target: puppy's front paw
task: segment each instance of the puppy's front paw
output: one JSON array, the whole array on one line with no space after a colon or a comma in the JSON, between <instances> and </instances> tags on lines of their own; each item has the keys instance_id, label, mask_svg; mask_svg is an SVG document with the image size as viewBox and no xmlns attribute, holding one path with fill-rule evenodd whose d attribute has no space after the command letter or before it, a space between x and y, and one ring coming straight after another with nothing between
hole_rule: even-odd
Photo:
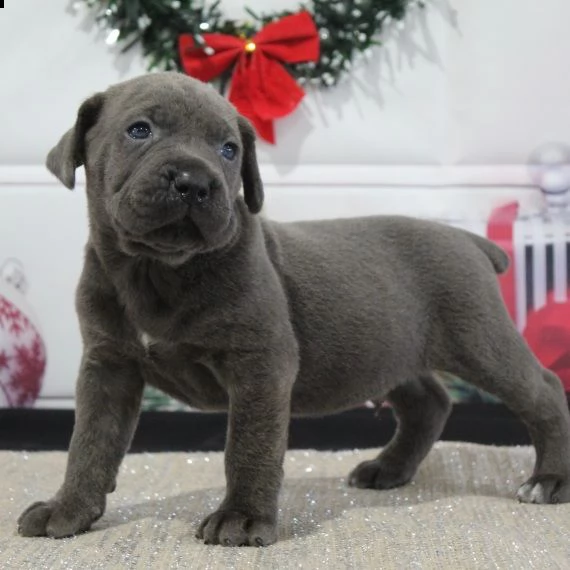
<instances>
[{"instance_id":1,"label":"puppy's front paw","mask_svg":"<svg viewBox=\"0 0 570 570\"><path fill-rule=\"evenodd\" d=\"M521 503L547 504L564 503L570 502L570 478L547 474L545 475L536 475L532 477L520 487L517 493L517 497Z\"/></svg>"},{"instance_id":2,"label":"puppy's front paw","mask_svg":"<svg viewBox=\"0 0 570 570\"><path fill-rule=\"evenodd\" d=\"M196 535L197 538L204 540L205 544L219 544L225 546L267 546L275 542L277 538L276 523L275 518L265 518L249 515L243 512L235 510L218 510L204 519Z\"/></svg>"},{"instance_id":3,"label":"puppy's front paw","mask_svg":"<svg viewBox=\"0 0 570 570\"><path fill-rule=\"evenodd\" d=\"M348 482L350 486L359 488L378 489L378 490L395 488L407 484L414 475L414 471L399 468L395 469L384 464L381 460L376 459L374 460L366 461L359 464L350 474L348 478Z\"/></svg>"},{"instance_id":4,"label":"puppy's front paw","mask_svg":"<svg viewBox=\"0 0 570 570\"><path fill-rule=\"evenodd\" d=\"M61 538L71 536L88 530L93 522L100 518L104 510L104 504L96 506L87 504L83 501L61 501L56 498L46 502L37 502L28 507L20 516L18 520L18 533L24 537L46 536L54 538Z\"/></svg>"}]
</instances>

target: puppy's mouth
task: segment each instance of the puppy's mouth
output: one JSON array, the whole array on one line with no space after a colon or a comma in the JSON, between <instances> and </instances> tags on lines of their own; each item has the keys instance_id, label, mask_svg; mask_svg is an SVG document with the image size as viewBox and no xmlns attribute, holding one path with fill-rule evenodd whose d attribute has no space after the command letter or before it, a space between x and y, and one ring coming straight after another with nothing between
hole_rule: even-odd
<instances>
[{"instance_id":1,"label":"puppy's mouth","mask_svg":"<svg viewBox=\"0 0 570 570\"><path fill-rule=\"evenodd\" d=\"M133 250L137 253L147 254L151 255L156 254L174 255L182 253L188 250L191 245L203 241L203 237L195 224L190 219L184 219L183 221L169 224L141 235L134 234L126 230L122 231L124 245L127 245L127 250Z\"/></svg>"},{"instance_id":2,"label":"puppy's mouth","mask_svg":"<svg viewBox=\"0 0 570 570\"><path fill-rule=\"evenodd\" d=\"M182 263L194 254L204 252L224 245L233 232L235 224L235 217L230 209L226 224L211 235L201 230L188 214L182 219L143 233L135 233L121 227L118 232L120 244L124 252L130 255L142 255L169 263Z\"/></svg>"},{"instance_id":3,"label":"puppy's mouth","mask_svg":"<svg viewBox=\"0 0 570 570\"><path fill-rule=\"evenodd\" d=\"M195 223L192 222L189 215L186 215L182 221L168 224L148 232L144 234L143 238L138 240L148 244L153 244L159 249L167 249L165 250L179 249L181 245L190 242L198 241L203 239L202 235Z\"/></svg>"}]
</instances>

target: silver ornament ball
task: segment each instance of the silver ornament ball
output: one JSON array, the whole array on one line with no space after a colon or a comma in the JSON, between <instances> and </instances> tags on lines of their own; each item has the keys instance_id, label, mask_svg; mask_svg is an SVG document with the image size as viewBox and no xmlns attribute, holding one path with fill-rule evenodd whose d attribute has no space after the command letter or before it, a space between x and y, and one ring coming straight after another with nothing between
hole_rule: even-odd
<instances>
[{"instance_id":1,"label":"silver ornament ball","mask_svg":"<svg viewBox=\"0 0 570 570\"><path fill-rule=\"evenodd\" d=\"M567 209L570 195L570 148L567 144L559 142L549 142L538 147L531 153L528 162L529 175L534 184L543 192L549 210Z\"/></svg>"}]
</instances>

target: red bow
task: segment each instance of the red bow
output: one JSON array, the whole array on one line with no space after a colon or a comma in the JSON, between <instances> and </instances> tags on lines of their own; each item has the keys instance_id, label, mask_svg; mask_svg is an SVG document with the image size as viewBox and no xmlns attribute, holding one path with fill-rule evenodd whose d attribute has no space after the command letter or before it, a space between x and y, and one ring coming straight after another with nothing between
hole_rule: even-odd
<instances>
[{"instance_id":1,"label":"red bow","mask_svg":"<svg viewBox=\"0 0 570 570\"><path fill-rule=\"evenodd\" d=\"M552 294L549 294L547 304L540 309L528 315L524 336L527 342L542 365L556 373L561 379L567 392L570 392L570 302L560 303L555 302ZM568 294L570 300L570 290Z\"/></svg>"},{"instance_id":2,"label":"red bow","mask_svg":"<svg viewBox=\"0 0 570 570\"><path fill-rule=\"evenodd\" d=\"M302 12L268 24L253 37L245 39L223 34L214 33L202 35L207 46L197 47L192 36L186 33L179 37L179 48L182 65L187 74L206 82L211 81L235 63L229 95L229 99L240 113L251 120L260 136L271 143L275 142L273 119L282 117L292 112L304 97L304 92L289 73L283 67L280 63L295 63L319 60L319 40L318 31L309 13Z\"/></svg>"}]
</instances>

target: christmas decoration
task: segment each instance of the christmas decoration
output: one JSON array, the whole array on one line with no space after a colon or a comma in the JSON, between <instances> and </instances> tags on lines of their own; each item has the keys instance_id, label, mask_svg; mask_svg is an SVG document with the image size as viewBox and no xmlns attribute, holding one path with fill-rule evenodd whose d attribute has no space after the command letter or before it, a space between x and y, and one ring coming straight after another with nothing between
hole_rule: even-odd
<instances>
[{"instance_id":1,"label":"christmas decoration","mask_svg":"<svg viewBox=\"0 0 570 570\"><path fill-rule=\"evenodd\" d=\"M33 405L39 394L46 363L44 344L34 317L23 294L27 287L21 265L15 260L9 260L0 269L0 407L27 407Z\"/></svg>"},{"instance_id":2,"label":"christmas decoration","mask_svg":"<svg viewBox=\"0 0 570 570\"><path fill-rule=\"evenodd\" d=\"M565 387L566 391L570 393L570 302L556 302L551 291L547 297L546 305L528 315L524 335L530 347L544 366L557 374L561 379ZM570 290L567 294L567 298L570 299Z\"/></svg>"},{"instance_id":3,"label":"christmas decoration","mask_svg":"<svg viewBox=\"0 0 570 570\"><path fill-rule=\"evenodd\" d=\"M493 210L486 224L486 236L499 245L508 253L511 263L507 272L499 276L499 283L507 311L527 343L543 366L555 372L560 378L570 398L570 218L565 199L570 180L570 156L561 145L548 144L534 153L530 165L532 177L545 196L544 210L532 216L521 215L518 202L507 203ZM447 387L455 401L466 402L497 402L496 398L445 372L438 372L437 376Z\"/></svg>"},{"instance_id":4,"label":"christmas decoration","mask_svg":"<svg viewBox=\"0 0 570 570\"><path fill-rule=\"evenodd\" d=\"M182 35L179 40L182 65L186 73L203 81L209 81L217 77L233 65L234 69L228 98L242 114L250 119L261 137L274 143L273 119L292 113L305 94L292 77L283 67L283 63L318 60L319 52L318 32L310 15L306 11L298 14L285 17L269 24L251 38L239 38L223 34L203 34L203 41L212 50L211 55L197 45L191 35Z\"/></svg>"},{"instance_id":5,"label":"christmas decoration","mask_svg":"<svg viewBox=\"0 0 570 570\"><path fill-rule=\"evenodd\" d=\"M453 402L460 403L500 403L499 399L485 391L481 389L477 388L473 385L466 382L454 375L444 371L435 371L434 374L439 381L444 384Z\"/></svg>"},{"instance_id":6,"label":"christmas decoration","mask_svg":"<svg viewBox=\"0 0 570 570\"><path fill-rule=\"evenodd\" d=\"M145 387L142 404L142 410L147 411L189 411L191 408L178 400L172 398L160 390L148 385Z\"/></svg>"},{"instance_id":7,"label":"christmas decoration","mask_svg":"<svg viewBox=\"0 0 570 570\"><path fill-rule=\"evenodd\" d=\"M499 277L499 282L504 301L510 316L513 321L517 320L516 309L516 284L515 273L513 265L514 253L514 222L518 215L519 206L517 202L513 202L497 208L492 212L487 225L487 237L502 247L504 251L508 254L510 261L510 265L505 273Z\"/></svg>"},{"instance_id":8,"label":"christmas decoration","mask_svg":"<svg viewBox=\"0 0 570 570\"><path fill-rule=\"evenodd\" d=\"M86 5L96 11L97 21L108 30L107 44L123 43L125 51L140 42L149 70L179 70L207 81L216 81L224 94L231 78L230 98L241 112L250 118L263 138L274 143L272 120L292 112L303 96L301 85L309 83L325 87L334 86L352 67L357 57L369 53L372 46L380 45L379 36L384 26L394 20L402 21L411 6L424 6L423 0L313 0L309 5L300 5L297 11L283 11L259 15L246 8L248 19L241 21L224 18L219 0L210 4L201 0L76 0L74 8Z\"/></svg>"},{"instance_id":9,"label":"christmas decoration","mask_svg":"<svg viewBox=\"0 0 570 570\"><path fill-rule=\"evenodd\" d=\"M535 185L541 189L545 200L547 216L555 216L569 214L568 209L570 201L570 147L562 143L549 142L539 147L532 152L529 161L529 173Z\"/></svg>"},{"instance_id":10,"label":"christmas decoration","mask_svg":"<svg viewBox=\"0 0 570 570\"><path fill-rule=\"evenodd\" d=\"M507 310L528 344L542 364L560 376L566 391L570 392L570 219L560 216L552 216L548 202L546 211L536 216L524 218L520 216L518 202L513 202L496 209L489 219L487 235L509 254L511 265L508 271L499 277L499 282Z\"/></svg>"}]
</instances>

